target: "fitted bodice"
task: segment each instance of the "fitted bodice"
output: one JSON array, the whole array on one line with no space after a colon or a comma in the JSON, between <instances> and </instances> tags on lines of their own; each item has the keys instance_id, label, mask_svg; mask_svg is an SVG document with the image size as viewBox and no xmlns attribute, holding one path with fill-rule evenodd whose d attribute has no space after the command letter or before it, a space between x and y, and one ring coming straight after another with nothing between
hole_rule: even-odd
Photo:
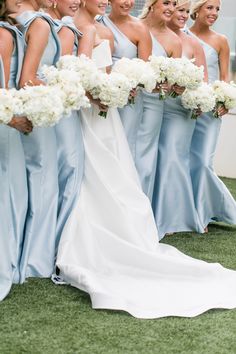
<instances>
[{"instance_id":1,"label":"fitted bodice","mask_svg":"<svg viewBox=\"0 0 236 354\"><path fill-rule=\"evenodd\" d=\"M73 55L77 56L78 50L79 38L81 38L83 34L77 29L73 21L73 18L69 16L65 16L60 20L56 19L56 21L54 18L54 22L56 27L56 32L59 33L59 32L63 27L67 27L70 29L71 29L75 36L73 51Z\"/></svg>"},{"instance_id":2,"label":"fitted bodice","mask_svg":"<svg viewBox=\"0 0 236 354\"><path fill-rule=\"evenodd\" d=\"M23 37L21 33L17 28L17 27L13 26L6 22L2 21L0 21L0 27L2 27L7 29L12 33L14 45L13 53L12 53L10 65L10 73L8 85L9 88L13 88L18 86L18 84L20 76L22 66L24 49L24 41ZM4 81L4 85L5 87L5 83Z\"/></svg>"},{"instance_id":3,"label":"fitted bodice","mask_svg":"<svg viewBox=\"0 0 236 354\"><path fill-rule=\"evenodd\" d=\"M51 30L49 36L47 45L41 58L39 66L38 74L40 77L40 68L44 65L55 65L55 64L58 60L60 56L60 44L59 39L56 32L55 25L55 24L52 19L48 14L42 12L26 11L17 17L17 20L21 26L20 28L24 35L26 35L28 29L32 22L37 18L41 18L47 21L50 26Z\"/></svg>"},{"instance_id":4,"label":"fitted bodice","mask_svg":"<svg viewBox=\"0 0 236 354\"><path fill-rule=\"evenodd\" d=\"M97 68L102 69L104 69L112 65L112 59L110 47L109 40L103 40L99 45L93 48L92 54L92 58L93 60L96 64Z\"/></svg>"},{"instance_id":5,"label":"fitted bodice","mask_svg":"<svg viewBox=\"0 0 236 354\"><path fill-rule=\"evenodd\" d=\"M136 45L130 41L130 40L125 34L121 32L117 26L110 20L108 16L103 16L100 20L103 24L111 30L114 36L114 51L112 54L113 63L122 58L123 57L130 58L128 59L136 58L138 55L138 49Z\"/></svg>"},{"instance_id":6,"label":"fitted bodice","mask_svg":"<svg viewBox=\"0 0 236 354\"><path fill-rule=\"evenodd\" d=\"M162 56L166 57L167 55L165 49L163 47L157 40L153 35L151 32L150 32L152 40L152 54L156 56Z\"/></svg>"},{"instance_id":7,"label":"fitted bodice","mask_svg":"<svg viewBox=\"0 0 236 354\"><path fill-rule=\"evenodd\" d=\"M208 80L210 84L219 78L219 56L215 48L214 48L205 42L194 34L189 30L186 30L186 34L187 33L197 39L200 43L201 44L205 54L208 72Z\"/></svg>"}]
</instances>

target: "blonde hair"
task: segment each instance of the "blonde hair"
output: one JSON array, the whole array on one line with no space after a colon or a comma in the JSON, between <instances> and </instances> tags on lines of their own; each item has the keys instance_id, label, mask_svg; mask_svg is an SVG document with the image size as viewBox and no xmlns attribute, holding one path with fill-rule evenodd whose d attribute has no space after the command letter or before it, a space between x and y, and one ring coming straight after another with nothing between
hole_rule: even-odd
<instances>
[{"instance_id":1,"label":"blonde hair","mask_svg":"<svg viewBox=\"0 0 236 354\"><path fill-rule=\"evenodd\" d=\"M177 0L176 8L177 7L178 7L182 6L186 4L191 4L191 0Z\"/></svg>"},{"instance_id":2,"label":"blonde hair","mask_svg":"<svg viewBox=\"0 0 236 354\"><path fill-rule=\"evenodd\" d=\"M190 17L194 20L196 20L197 16L198 15L196 15L201 6L205 4L208 0L192 0L191 2ZM220 1L221 3L221 0Z\"/></svg>"},{"instance_id":3,"label":"blonde hair","mask_svg":"<svg viewBox=\"0 0 236 354\"><path fill-rule=\"evenodd\" d=\"M146 0L141 13L139 16L140 19L145 19L149 13L151 9L151 7L159 0Z\"/></svg>"}]
</instances>

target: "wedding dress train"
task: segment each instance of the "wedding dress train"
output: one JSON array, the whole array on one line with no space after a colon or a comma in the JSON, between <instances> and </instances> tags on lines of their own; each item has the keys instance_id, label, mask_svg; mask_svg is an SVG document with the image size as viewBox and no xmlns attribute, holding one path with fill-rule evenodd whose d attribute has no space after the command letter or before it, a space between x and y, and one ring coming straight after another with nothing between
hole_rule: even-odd
<instances>
[{"instance_id":1,"label":"wedding dress train","mask_svg":"<svg viewBox=\"0 0 236 354\"><path fill-rule=\"evenodd\" d=\"M224 268L219 264L211 264L195 259L183 254L173 247L158 243L158 236L149 200L142 191L117 110L113 109L109 110L107 119L100 118L97 106L91 108L82 110L81 115L85 152L85 170L79 198L63 230L57 257L57 265L64 280L71 285L87 292L90 296L93 308L100 309L112 309L123 310L138 318L157 318L165 316L195 316L211 308L236 308L236 272ZM104 67L110 64L109 44L105 40L97 47L94 53L94 59L104 63Z\"/></svg>"}]
</instances>

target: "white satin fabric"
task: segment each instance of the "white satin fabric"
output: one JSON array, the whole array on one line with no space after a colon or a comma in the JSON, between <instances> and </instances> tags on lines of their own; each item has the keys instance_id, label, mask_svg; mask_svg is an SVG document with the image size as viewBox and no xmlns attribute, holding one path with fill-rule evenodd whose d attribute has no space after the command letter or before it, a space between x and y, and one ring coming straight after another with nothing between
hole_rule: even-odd
<instances>
[{"instance_id":1,"label":"white satin fabric","mask_svg":"<svg viewBox=\"0 0 236 354\"><path fill-rule=\"evenodd\" d=\"M94 106L90 109L82 110L82 127L85 151L85 170L79 198L64 228L60 242L57 260L57 264L65 281L73 286L85 291L90 295L93 308L99 308L123 310L138 318L157 318L167 316L183 316L190 317L195 316L211 308L236 308L236 272L225 269L219 264L211 264L186 256L173 247L158 243L158 236L149 200L142 191L140 185L117 110L110 110L106 120L98 116L98 108ZM109 56L109 47L107 43L105 55L103 43L100 52L96 47L96 55L101 63L101 58Z\"/></svg>"}]
</instances>

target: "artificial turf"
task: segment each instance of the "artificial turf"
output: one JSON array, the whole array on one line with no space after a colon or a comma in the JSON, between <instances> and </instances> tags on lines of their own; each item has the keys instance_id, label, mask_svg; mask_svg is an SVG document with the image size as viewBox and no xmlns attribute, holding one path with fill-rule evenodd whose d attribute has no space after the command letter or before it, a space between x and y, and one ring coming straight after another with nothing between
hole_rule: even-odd
<instances>
[{"instance_id":1,"label":"artificial turf","mask_svg":"<svg viewBox=\"0 0 236 354\"><path fill-rule=\"evenodd\" d=\"M158 354L236 354L236 310L212 310L198 317L192 319L180 318L167 318L155 320L138 320L123 312L96 310L91 309L89 297L83 292L68 286L55 286L49 279L30 279L27 283L20 285L15 285L9 295L0 305L0 354L19 354L24 353L41 354L113 354L117 353ZM184 252L194 257L213 262L220 262L227 267L236 269L236 227L221 224L210 226L209 233L204 235L190 234L181 234L165 237L164 242L175 246ZM224 179L224 180L236 199L236 180Z\"/></svg>"}]
</instances>

